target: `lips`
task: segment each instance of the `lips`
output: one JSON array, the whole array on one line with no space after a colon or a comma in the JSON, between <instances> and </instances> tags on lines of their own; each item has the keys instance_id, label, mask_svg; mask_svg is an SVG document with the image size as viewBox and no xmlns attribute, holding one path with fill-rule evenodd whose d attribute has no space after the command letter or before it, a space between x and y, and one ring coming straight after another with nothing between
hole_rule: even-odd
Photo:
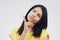
<instances>
[{"instance_id":1,"label":"lips","mask_svg":"<svg viewBox=\"0 0 60 40\"><path fill-rule=\"evenodd\" d=\"M31 15L30 17L34 22L34 19Z\"/></svg>"}]
</instances>

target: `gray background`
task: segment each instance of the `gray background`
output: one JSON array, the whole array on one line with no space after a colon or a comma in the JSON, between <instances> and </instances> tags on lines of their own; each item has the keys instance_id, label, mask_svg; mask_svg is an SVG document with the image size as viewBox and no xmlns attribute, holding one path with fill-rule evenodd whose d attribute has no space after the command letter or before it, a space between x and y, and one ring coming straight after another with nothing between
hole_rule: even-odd
<instances>
[{"instance_id":1,"label":"gray background","mask_svg":"<svg viewBox=\"0 0 60 40\"><path fill-rule=\"evenodd\" d=\"M60 3L59 5L60 1L60 0L0 0L0 40L11 40L11 37L10 39L9 34L13 28L19 27L21 25L23 18L22 16L26 14L27 12L33 5L38 4L42 4L47 7L48 13L48 26L47 30L50 35L51 39L52 40L60 40L60 30L59 32L60 28L59 25L60 27L59 23L60 25L60 17L59 19L60 15L59 12L60 14Z\"/></svg>"}]
</instances>

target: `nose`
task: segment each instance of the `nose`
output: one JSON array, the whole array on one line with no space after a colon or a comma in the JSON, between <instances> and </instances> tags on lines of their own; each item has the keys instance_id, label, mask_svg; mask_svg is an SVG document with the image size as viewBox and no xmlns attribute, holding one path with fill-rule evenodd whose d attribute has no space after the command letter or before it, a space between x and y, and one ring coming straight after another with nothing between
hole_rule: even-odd
<instances>
[{"instance_id":1,"label":"nose","mask_svg":"<svg viewBox=\"0 0 60 40\"><path fill-rule=\"evenodd\" d=\"M36 17L36 14L33 14L33 17Z\"/></svg>"}]
</instances>

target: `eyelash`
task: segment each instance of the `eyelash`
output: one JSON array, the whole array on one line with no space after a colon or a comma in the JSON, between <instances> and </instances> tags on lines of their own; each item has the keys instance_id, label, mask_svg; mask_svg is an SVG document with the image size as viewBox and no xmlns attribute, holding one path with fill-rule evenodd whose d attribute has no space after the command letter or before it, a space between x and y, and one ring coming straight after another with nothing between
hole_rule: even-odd
<instances>
[{"instance_id":1,"label":"eyelash","mask_svg":"<svg viewBox=\"0 0 60 40\"><path fill-rule=\"evenodd\" d=\"M36 12L36 10L33 10L33 12Z\"/></svg>"},{"instance_id":2,"label":"eyelash","mask_svg":"<svg viewBox=\"0 0 60 40\"><path fill-rule=\"evenodd\" d=\"M38 17L41 17L39 16L41 15L37 14Z\"/></svg>"}]
</instances>

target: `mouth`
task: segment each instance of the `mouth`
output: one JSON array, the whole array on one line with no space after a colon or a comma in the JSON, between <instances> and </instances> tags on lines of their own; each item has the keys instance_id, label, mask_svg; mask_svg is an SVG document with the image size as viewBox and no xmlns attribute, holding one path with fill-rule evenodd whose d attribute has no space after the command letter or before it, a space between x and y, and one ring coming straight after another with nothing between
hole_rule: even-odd
<instances>
[{"instance_id":1,"label":"mouth","mask_svg":"<svg viewBox=\"0 0 60 40\"><path fill-rule=\"evenodd\" d=\"M31 18L34 22L36 20L31 16L30 15L30 20Z\"/></svg>"},{"instance_id":2,"label":"mouth","mask_svg":"<svg viewBox=\"0 0 60 40\"><path fill-rule=\"evenodd\" d=\"M36 21L33 16L29 16L30 18L30 22L34 23L35 25L35 21Z\"/></svg>"}]
</instances>

